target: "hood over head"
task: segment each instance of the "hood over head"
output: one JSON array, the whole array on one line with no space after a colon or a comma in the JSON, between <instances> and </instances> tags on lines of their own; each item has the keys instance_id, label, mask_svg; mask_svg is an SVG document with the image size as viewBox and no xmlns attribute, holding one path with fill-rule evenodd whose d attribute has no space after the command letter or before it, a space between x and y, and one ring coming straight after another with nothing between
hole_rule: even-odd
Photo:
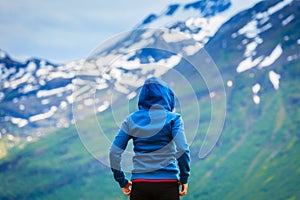
<instances>
[{"instance_id":1,"label":"hood over head","mask_svg":"<svg viewBox=\"0 0 300 200\"><path fill-rule=\"evenodd\" d=\"M151 108L159 108L163 107L165 109L169 111L173 111L175 102L174 99L174 93L168 85L157 77L152 77L148 79L147 78L140 92L139 96L138 105L139 109L145 109L147 110Z\"/></svg>"}]
</instances>

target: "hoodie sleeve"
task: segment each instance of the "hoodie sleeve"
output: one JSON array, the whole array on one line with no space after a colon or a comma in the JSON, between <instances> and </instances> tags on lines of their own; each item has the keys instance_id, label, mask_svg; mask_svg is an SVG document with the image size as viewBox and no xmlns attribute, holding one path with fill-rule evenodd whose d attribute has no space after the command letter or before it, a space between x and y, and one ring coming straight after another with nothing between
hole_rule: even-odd
<instances>
[{"instance_id":1,"label":"hoodie sleeve","mask_svg":"<svg viewBox=\"0 0 300 200\"><path fill-rule=\"evenodd\" d=\"M114 178L119 184L121 188L126 186L126 185L128 181L126 178L124 173L121 168L121 158L123 153L127 146L128 142L131 138L125 131L124 129L125 123L123 123L122 126L117 135L114 139L112 146L110 148L109 156L111 169L113 173Z\"/></svg>"},{"instance_id":2,"label":"hoodie sleeve","mask_svg":"<svg viewBox=\"0 0 300 200\"><path fill-rule=\"evenodd\" d=\"M178 163L179 169L180 175L179 173L180 182L183 184L187 183L190 175L190 154L189 147L187 143L184 131L184 128L183 121L180 115L174 120L172 127L172 136L174 140L176 147L176 158Z\"/></svg>"}]
</instances>

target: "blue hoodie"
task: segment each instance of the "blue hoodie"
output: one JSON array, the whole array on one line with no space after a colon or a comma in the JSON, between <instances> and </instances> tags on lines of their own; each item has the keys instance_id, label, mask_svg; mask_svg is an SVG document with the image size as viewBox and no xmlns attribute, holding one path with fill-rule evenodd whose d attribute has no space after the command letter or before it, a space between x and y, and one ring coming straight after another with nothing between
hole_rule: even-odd
<instances>
[{"instance_id":1,"label":"blue hoodie","mask_svg":"<svg viewBox=\"0 0 300 200\"><path fill-rule=\"evenodd\" d=\"M180 114L173 112L175 100L173 92L166 83L155 77L153 77L146 80L140 92L138 103L139 110L133 113L126 118L123 123L111 146L109 155L111 168L115 179L121 187L125 187L128 181L125 176L121 168L121 156L125 149L129 140L133 140L134 149L132 180L139 179L152 180L178 180L183 184L187 183L190 172L190 155L184 132L183 122Z\"/></svg>"}]
</instances>

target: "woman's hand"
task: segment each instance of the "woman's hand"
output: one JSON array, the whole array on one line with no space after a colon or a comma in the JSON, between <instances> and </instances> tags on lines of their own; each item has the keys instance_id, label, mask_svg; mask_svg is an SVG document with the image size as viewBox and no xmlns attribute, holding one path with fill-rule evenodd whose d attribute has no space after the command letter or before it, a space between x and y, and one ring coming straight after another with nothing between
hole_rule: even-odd
<instances>
[{"instance_id":1,"label":"woman's hand","mask_svg":"<svg viewBox=\"0 0 300 200\"><path fill-rule=\"evenodd\" d=\"M127 185L125 187L121 188L122 191L124 195L125 195L129 196L131 192L131 188L132 182L130 181L128 181Z\"/></svg>"}]
</instances>

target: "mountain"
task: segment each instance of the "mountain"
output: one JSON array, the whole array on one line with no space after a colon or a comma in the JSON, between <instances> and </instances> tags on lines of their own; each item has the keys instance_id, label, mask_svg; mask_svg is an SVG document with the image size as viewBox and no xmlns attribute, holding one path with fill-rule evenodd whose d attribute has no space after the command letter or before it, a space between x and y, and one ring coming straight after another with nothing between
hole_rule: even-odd
<instances>
[{"instance_id":1,"label":"mountain","mask_svg":"<svg viewBox=\"0 0 300 200\"><path fill-rule=\"evenodd\" d=\"M67 126L71 119L71 114L63 112L69 105L72 92L72 79L75 75L75 70L71 63L64 66L53 64L45 60L35 59L30 59L24 63L18 62L10 58L8 54L1 50L0 67L1 65L1 92L0 117L2 125L1 133L6 134L10 133L16 136L27 137L25 136L36 137L44 133L39 129L45 127L49 128L50 126L61 127ZM46 118L47 122L44 121Z\"/></svg>"},{"instance_id":2,"label":"mountain","mask_svg":"<svg viewBox=\"0 0 300 200\"><path fill-rule=\"evenodd\" d=\"M14 60L5 52L1 50L0 62L1 72L0 89L1 87L0 100L1 102L0 107L1 135L7 135L26 140L31 141L36 139L50 131L62 127L67 127L74 122L72 113L73 97L72 92L76 76L85 67L86 61L82 60L76 61L62 65L54 64L42 59L31 59L23 63ZM206 0L183 4L174 4L169 6L166 10L159 14L150 15L143 20L136 28L142 31L135 31L135 37L129 37L123 34L124 38L113 38L120 44L108 44L111 48L103 49L101 53L109 56L101 56L100 60L109 60L114 55L123 54L120 51L115 54L111 52L115 49L119 49L123 48L127 51L137 47L141 48L158 45L159 42L154 43L151 38L153 34L149 28L160 28L164 27L170 30L179 31L184 34L181 38L173 38L167 33L162 33L162 37L157 33L157 38L167 46L169 50L177 49L181 49L182 44L177 45L176 43L191 37L194 41L190 41L184 49L185 53L191 55L196 53L201 47L205 45L223 23L240 10L251 6L255 0L251 4L247 3L237 9L237 3L226 0ZM162 52L143 49L137 52L135 56L130 56L124 59L123 66L117 66L112 70L105 70L108 72L103 72L103 70L89 66L87 74L101 75L102 79L94 81L106 88L108 84L104 81L111 78L117 80L116 73L129 71L123 69L131 65L140 65L148 63L165 64L170 68L175 67L181 59L172 55L172 53ZM94 103L89 97L83 104L86 106ZM139 86L144 78L140 77ZM115 84L115 88L120 88L119 84ZM200 45L194 45L196 40ZM144 41L144 43L139 43L139 41ZM110 83L114 81L109 80Z\"/></svg>"},{"instance_id":3,"label":"mountain","mask_svg":"<svg viewBox=\"0 0 300 200\"><path fill-rule=\"evenodd\" d=\"M191 145L192 163L192 174L187 199L300 199L299 189L300 184L299 163L299 94L299 59L300 35L298 31L300 2L295 0L275 1L263 1L236 13L232 12L236 2L220 1L206 1L204 5L200 1L183 5L172 5L159 15L149 16L138 25L139 29L121 35L96 49L88 59L63 66L54 65L46 61L32 60L37 66L28 63L24 64L12 61L6 53L1 53L1 70L3 75L1 99L1 116L4 121L6 133L2 137L1 146L12 144L21 133L29 140L37 137L34 132L25 133L27 128L52 132L26 146L22 144L10 148L9 152L0 162L2 186L0 190L0 199L71 199L125 199L112 179L111 173L105 162L107 146L106 139L111 141L117 130L117 125L128 112L136 109L136 95L140 86L145 78L152 74L158 75L175 89L177 100L176 111L181 112L185 121L186 133ZM59 119L67 114L72 106L74 117L66 117L68 124L57 130L48 128L56 125ZM30 84L36 89L23 94L25 86ZM11 117L27 120L28 124L16 123ZM31 102L34 108L29 115L24 112ZM22 106L13 98L24 99ZM42 61L45 66L41 69L48 69L38 73ZM42 99L48 99L49 104L42 104ZM47 120L34 120L44 116ZM76 126L72 124L72 119L76 119ZM162 24L163 29L155 29ZM22 127L13 127L15 123ZM197 11L187 16L190 11Z\"/></svg>"},{"instance_id":4,"label":"mountain","mask_svg":"<svg viewBox=\"0 0 300 200\"><path fill-rule=\"evenodd\" d=\"M145 48L140 50L133 56L123 57L124 61L115 64L120 66L113 66L108 69L103 70L102 66L94 65L87 66L89 61L83 60L75 61L62 65L54 64L46 60L40 59L31 59L25 62L19 62L11 58L5 51L1 50L0 62L1 72L0 89L0 116L1 128L0 133L2 137L8 137L13 145L21 142L33 141L54 130L61 127L68 127L75 122L72 111L72 107L74 102L73 95L73 87L81 72L86 73L102 91L102 94L113 87L121 91L124 84L120 84L118 74L123 72L130 76L130 73L126 73L134 66L137 68L143 64L151 63L164 65L171 69L182 60L166 50L180 50L185 39L190 38L194 39L186 43L185 53L189 55L195 54L209 39L225 21L238 12L238 10L243 8L236 9L233 3L227 0L218 1L214 0L207 0L188 3L183 5L179 4L170 5L167 9L160 14L155 15L155 19L149 20L151 15L145 18L141 23L137 25L137 29L134 33L122 34L124 38L118 37L113 39L106 49L101 49L102 55L97 59L108 63L114 56L118 56L130 51L134 48ZM96 103L98 112L108 107L109 100L105 99L101 101L101 96L94 101L92 89L80 95L85 99L82 99L81 106L92 106ZM178 31L185 34L181 36L177 34L181 39L175 38L166 32L157 31L156 36L152 36L156 30L147 28L154 27L158 28L165 27L171 30ZM135 82L129 90L134 91L129 94L135 96L134 90L141 85L146 76L140 73L138 78L134 77ZM163 44L167 47L165 51L151 50L144 49L149 46L156 47ZM163 70L156 75L162 75L166 70ZM156 42L152 42L154 37L158 38ZM195 39L200 45L195 45ZM244 7L250 6L245 3ZM152 74L150 70L147 74ZM91 114L87 112L85 116Z\"/></svg>"}]
</instances>

